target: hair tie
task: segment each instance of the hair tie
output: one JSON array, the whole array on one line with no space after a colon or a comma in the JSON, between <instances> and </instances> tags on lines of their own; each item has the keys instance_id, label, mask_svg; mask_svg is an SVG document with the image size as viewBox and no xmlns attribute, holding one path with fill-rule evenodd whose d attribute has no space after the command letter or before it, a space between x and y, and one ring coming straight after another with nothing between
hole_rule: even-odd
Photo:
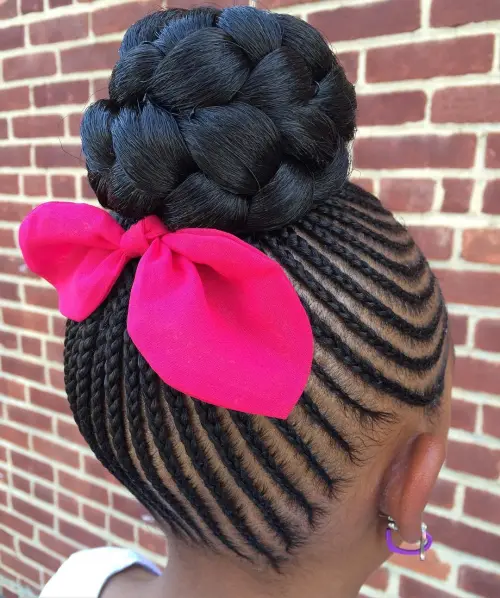
<instances>
[{"instance_id":1,"label":"hair tie","mask_svg":"<svg viewBox=\"0 0 500 598\"><path fill-rule=\"evenodd\" d=\"M286 419L299 399L307 383L313 358L313 338L310 323L298 296L280 265L255 248L229 233L210 229L186 229L170 233L158 217L148 216L126 231L104 210L85 204L51 202L38 207L23 220L19 233L21 250L28 267L55 287L59 296L59 307L62 314L75 321L83 321L104 301L130 259L139 258L130 298L127 325L129 335L143 357L165 383L192 397L214 405L248 413Z\"/></svg>"}]
</instances>

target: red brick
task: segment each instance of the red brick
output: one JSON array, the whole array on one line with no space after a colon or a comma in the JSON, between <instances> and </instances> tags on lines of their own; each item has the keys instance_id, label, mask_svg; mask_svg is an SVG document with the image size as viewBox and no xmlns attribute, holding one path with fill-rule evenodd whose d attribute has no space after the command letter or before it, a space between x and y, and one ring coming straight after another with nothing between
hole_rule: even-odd
<instances>
[{"instance_id":1,"label":"red brick","mask_svg":"<svg viewBox=\"0 0 500 598\"><path fill-rule=\"evenodd\" d=\"M356 83L358 76L358 70L359 56L357 52L345 52L337 54L337 58L340 63L344 69L348 80L352 83Z\"/></svg>"},{"instance_id":2,"label":"red brick","mask_svg":"<svg viewBox=\"0 0 500 598\"><path fill-rule=\"evenodd\" d=\"M426 97L424 93L420 91L410 91L408 92L399 92L363 95L357 95L358 104L357 125L362 126L385 125L395 125L418 121L422 120L425 115Z\"/></svg>"},{"instance_id":3,"label":"red brick","mask_svg":"<svg viewBox=\"0 0 500 598\"><path fill-rule=\"evenodd\" d=\"M96 196L90 185L86 176L85 176L81 178L82 192L82 196L86 199L90 199L95 200Z\"/></svg>"},{"instance_id":4,"label":"red brick","mask_svg":"<svg viewBox=\"0 0 500 598\"><path fill-rule=\"evenodd\" d=\"M102 538L90 532L79 526L70 523L61 519L59 522L59 529L61 534L67 539L72 540L88 548L96 548L102 546L105 542Z\"/></svg>"},{"instance_id":5,"label":"red brick","mask_svg":"<svg viewBox=\"0 0 500 598\"><path fill-rule=\"evenodd\" d=\"M58 298L57 293L53 288L25 285L25 292L26 302L29 304L53 309L57 309L58 305Z\"/></svg>"},{"instance_id":6,"label":"red brick","mask_svg":"<svg viewBox=\"0 0 500 598\"><path fill-rule=\"evenodd\" d=\"M46 179L45 175L24 175L23 179L24 185L24 191L25 195L32 196L44 196L47 194Z\"/></svg>"},{"instance_id":7,"label":"red brick","mask_svg":"<svg viewBox=\"0 0 500 598\"><path fill-rule=\"evenodd\" d=\"M51 178L52 193L54 198L66 198L64 199L74 198L76 194L75 183L75 176L53 175Z\"/></svg>"},{"instance_id":8,"label":"red brick","mask_svg":"<svg viewBox=\"0 0 500 598\"><path fill-rule=\"evenodd\" d=\"M7 119L3 118L0 118L0 139L6 139L8 136L8 134Z\"/></svg>"},{"instance_id":9,"label":"red brick","mask_svg":"<svg viewBox=\"0 0 500 598\"><path fill-rule=\"evenodd\" d=\"M7 248L15 248L16 246L14 234L14 230L0 228L0 247ZM7 283L0 282L0 296L4 299L8 298L2 292L5 285L6 290L10 287L14 287L15 290L15 285L11 285Z\"/></svg>"},{"instance_id":10,"label":"red brick","mask_svg":"<svg viewBox=\"0 0 500 598\"><path fill-rule=\"evenodd\" d=\"M15 557L5 552L3 552L1 557L3 565L14 571L20 575L29 579L36 584L40 584L40 574L38 569L20 560L17 556Z\"/></svg>"},{"instance_id":11,"label":"red brick","mask_svg":"<svg viewBox=\"0 0 500 598\"><path fill-rule=\"evenodd\" d=\"M108 497L108 493L106 489L75 475L72 475L66 472L60 471L58 473L60 486L72 491L74 493L96 502L102 505L109 505Z\"/></svg>"},{"instance_id":12,"label":"red brick","mask_svg":"<svg viewBox=\"0 0 500 598\"><path fill-rule=\"evenodd\" d=\"M483 361L469 357L461 357L456 360L454 383L456 387L488 393L498 394L499 390L500 370L500 364Z\"/></svg>"},{"instance_id":13,"label":"red brick","mask_svg":"<svg viewBox=\"0 0 500 598\"><path fill-rule=\"evenodd\" d=\"M54 443L44 438L34 437L33 440L33 448L36 453L47 456L51 460L60 462L72 467L77 468L79 467L79 453L68 447L61 444Z\"/></svg>"},{"instance_id":14,"label":"red brick","mask_svg":"<svg viewBox=\"0 0 500 598\"><path fill-rule=\"evenodd\" d=\"M92 13L92 28L94 33L99 36L123 31L129 27L131 23L135 22L147 14L151 13L158 10L158 2L146 2L142 1L128 4L109 7L96 11Z\"/></svg>"},{"instance_id":15,"label":"red brick","mask_svg":"<svg viewBox=\"0 0 500 598\"><path fill-rule=\"evenodd\" d=\"M71 114L69 117L69 132L71 136L78 137L80 134L80 126L82 119L82 113L79 113L75 114Z\"/></svg>"},{"instance_id":16,"label":"red brick","mask_svg":"<svg viewBox=\"0 0 500 598\"><path fill-rule=\"evenodd\" d=\"M43 0L21 0L21 11L23 14L33 12L39 12L43 11Z\"/></svg>"},{"instance_id":17,"label":"red brick","mask_svg":"<svg viewBox=\"0 0 500 598\"><path fill-rule=\"evenodd\" d=\"M57 502L58 508L76 516L79 516L79 510L78 501L73 497L59 492L57 496Z\"/></svg>"},{"instance_id":18,"label":"red brick","mask_svg":"<svg viewBox=\"0 0 500 598\"><path fill-rule=\"evenodd\" d=\"M89 81L72 81L70 82L46 84L34 87L34 98L36 107L53 106L64 104L82 104L88 102L90 95Z\"/></svg>"},{"instance_id":19,"label":"red brick","mask_svg":"<svg viewBox=\"0 0 500 598\"><path fill-rule=\"evenodd\" d=\"M25 116L14 118L13 120L14 136L21 138L54 137L64 135L64 122L62 116L50 115Z\"/></svg>"},{"instance_id":20,"label":"red brick","mask_svg":"<svg viewBox=\"0 0 500 598\"><path fill-rule=\"evenodd\" d=\"M20 222L32 209L32 205L16 202L10 202L2 201L0 204L0 219L4 221L16 222Z\"/></svg>"},{"instance_id":21,"label":"red brick","mask_svg":"<svg viewBox=\"0 0 500 598\"><path fill-rule=\"evenodd\" d=\"M453 234L453 229L444 227L434 227L414 226L408 228L415 241L429 260L445 260L451 258Z\"/></svg>"},{"instance_id":22,"label":"red brick","mask_svg":"<svg viewBox=\"0 0 500 598\"><path fill-rule=\"evenodd\" d=\"M17 15L16 0L7 0L0 4L0 19L8 19L13 17Z\"/></svg>"},{"instance_id":23,"label":"red brick","mask_svg":"<svg viewBox=\"0 0 500 598\"><path fill-rule=\"evenodd\" d=\"M434 487L429 501L431 504L450 509L453 508L455 499L456 488L456 484L442 479L438 479Z\"/></svg>"},{"instance_id":24,"label":"red brick","mask_svg":"<svg viewBox=\"0 0 500 598\"><path fill-rule=\"evenodd\" d=\"M463 523L459 521L453 521L432 514L426 513L425 518L427 523L435 538L439 538L439 542L457 550L496 562L500 553L500 536L486 532ZM426 594L422 594L426 598L428 598Z\"/></svg>"},{"instance_id":25,"label":"red brick","mask_svg":"<svg viewBox=\"0 0 500 598\"><path fill-rule=\"evenodd\" d=\"M500 575L495 573L482 571L466 565L460 566L459 575L459 587L469 592L477 597L492 598L497 597L500 586Z\"/></svg>"},{"instance_id":26,"label":"red brick","mask_svg":"<svg viewBox=\"0 0 500 598\"><path fill-rule=\"evenodd\" d=\"M351 176L350 181L363 189L370 192L371 193L373 193L374 188L374 184L373 179L363 178L352 177Z\"/></svg>"},{"instance_id":27,"label":"red brick","mask_svg":"<svg viewBox=\"0 0 500 598\"><path fill-rule=\"evenodd\" d=\"M18 48L24 46L24 28L21 26L16 26L14 27L2 28L1 32L0 41L0 51L3 51Z\"/></svg>"},{"instance_id":28,"label":"red brick","mask_svg":"<svg viewBox=\"0 0 500 598\"><path fill-rule=\"evenodd\" d=\"M47 391L43 391L36 388L30 388L30 399L31 403L40 407L53 411L69 415L71 412L66 398Z\"/></svg>"},{"instance_id":29,"label":"red brick","mask_svg":"<svg viewBox=\"0 0 500 598\"><path fill-rule=\"evenodd\" d=\"M84 456L84 469L87 474L98 479L103 480L109 483L119 484L114 477L95 457L91 456Z\"/></svg>"},{"instance_id":30,"label":"red brick","mask_svg":"<svg viewBox=\"0 0 500 598\"><path fill-rule=\"evenodd\" d=\"M25 310L10 308L3 308L3 317L5 324L16 327L41 332L48 332L48 319L46 315L35 312L30 312Z\"/></svg>"},{"instance_id":31,"label":"red brick","mask_svg":"<svg viewBox=\"0 0 500 598\"><path fill-rule=\"evenodd\" d=\"M0 281L0 295L4 300L17 301L19 300L19 288L17 284Z\"/></svg>"},{"instance_id":32,"label":"red brick","mask_svg":"<svg viewBox=\"0 0 500 598\"><path fill-rule=\"evenodd\" d=\"M19 544L21 553L33 561L42 565L46 568L53 573L55 573L62 563L62 559L56 558L26 542L22 541Z\"/></svg>"},{"instance_id":33,"label":"red brick","mask_svg":"<svg viewBox=\"0 0 500 598\"><path fill-rule=\"evenodd\" d=\"M31 484L29 479L23 478L23 477L19 475L13 474L12 476L13 486L17 489L26 494L31 494Z\"/></svg>"},{"instance_id":34,"label":"red brick","mask_svg":"<svg viewBox=\"0 0 500 598\"><path fill-rule=\"evenodd\" d=\"M500 134L489 134L487 139L486 158L486 166L489 168L500 168Z\"/></svg>"},{"instance_id":35,"label":"red brick","mask_svg":"<svg viewBox=\"0 0 500 598\"><path fill-rule=\"evenodd\" d=\"M4 167L17 167L30 166L31 159L30 158L30 148L27 146L8 146L4 147L0 147L0 163Z\"/></svg>"},{"instance_id":36,"label":"red brick","mask_svg":"<svg viewBox=\"0 0 500 598\"><path fill-rule=\"evenodd\" d=\"M109 84L109 79L101 78L94 80L92 88L93 88L92 97L92 101L95 101L99 99L105 99L109 98L109 90L108 92Z\"/></svg>"},{"instance_id":37,"label":"red brick","mask_svg":"<svg viewBox=\"0 0 500 598\"><path fill-rule=\"evenodd\" d=\"M14 539L12 535L6 531L2 529L0 529L0 546L6 547L12 549L10 550L14 550Z\"/></svg>"},{"instance_id":38,"label":"red brick","mask_svg":"<svg viewBox=\"0 0 500 598\"><path fill-rule=\"evenodd\" d=\"M83 446L87 446L86 442L81 435L76 424L67 422L62 420L58 419L57 424L57 435L58 437Z\"/></svg>"},{"instance_id":39,"label":"red brick","mask_svg":"<svg viewBox=\"0 0 500 598\"><path fill-rule=\"evenodd\" d=\"M453 213L466 213L469 209L470 199L474 183L472 180L464 179L443 179L444 197L442 208L442 212Z\"/></svg>"},{"instance_id":40,"label":"red brick","mask_svg":"<svg viewBox=\"0 0 500 598\"><path fill-rule=\"evenodd\" d=\"M10 274L16 276L20 276L30 278L34 278L37 276L31 272L27 267L24 261L21 257L16 256L4 255L0 254L0 271L4 274Z\"/></svg>"},{"instance_id":41,"label":"red brick","mask_svg":"<svg viewBox=\"0 0 500 598\"><path fill-rule=\"evenodd\" d=\"M64 338L65 334L66 326L66 321L64 318L56 316L52 316L52 327L53 333L54 335L59 337Z\"/></svg>"},{"instance_id":42,"label":"red brick","mask_svg":"<svg viewBox=\"0 0 500 598\"><path fill-rule=\"evenodd\" d=\"M49 0L49 4L50 8L54 8L68 5L72 4L72 0Z\"/></svg>"},{"instance_id":43,"label":"red brick","mask_svg":"<svg viewBox=\"0 0 500 598\"><path fill-rule=\"evenodd\" d=\"M24 448L28 449L28 434L4 423L0 423L0 438L4 441L12 443Z\"/></svg>"},{"instance_id":44,"label":"red brick","mask_svg":"<svg viewBox=\"0 0 500 598\"><path fill-rule=\"evenodd\" d=\"M449 325L452 337L454 344L458 346L466 344L468 331L468 320L467 316L458 315L454 314L449 314Z\"/></svg>"},{"instance_id":45,"label":"red brick","mask_svg":"<svg viewBox=\"0 0 500 598\"><path fill-rule=\"evenodd\" d=\"M28 502L13 496L12 499L13 509L17 512L38 523L51 527L54 525L54 518L53 514Z\"/></svg>"},{"instance_id":46,"label":"red brick","mask_svg":"<svg viewBox=\"0 0 500 598\"><path fill-rule=\"evenodd\" d=\"M19 87L17 88L12 88L4 90L0 90L0 111L4 112L4 111L25 109L29 107L30 103L29 94L29 87Z\"/></svg>"},{"instance_id":47,"label":"red brick","mask_svg":"<svg viewBox=\"0 0 500 598\"><path fill-rule=\"evenodd\" d=\"M411 179L382 179L380 189L380 199L386 208L393 211L416 212L425 212L430 210L433 201L435 182L429 179L423 179L419 180Z\"/></svg>"},{"instance_id":48,"label":"red brick","mask_svg":"<svg viewBox=\"0 0 500 598\"><path fill-rule=\"evenodd\" d=\"M115 535L127 541L132 542L134 541L134 529L132 525L114 517L110 517L110 532Z\"/></svg>"},{"instance_id":49,"label":"red brick","mask_svg":"<svg viewBox=\"0 0 500 598\"><path fill-rule=\"evenodd\" d=\"M437 589L413 579L403 576L400 578L400 589L399 598L455 598L455 596L444 591Z\"/></svg>"},{"instance_id":50,"label":"red brick","mask_svg":"<svg viewBox=\"0 0 500 598\"><path fill-rule=\"evenodd\" d=\"M95 43L61 51L62 69L62 73L67 73L82 72L98 70L106 70L112 68L118 59L118 53L119 43L115 42L109 42L105 43Z\"/></svg>"},{"instance_id":51,"label":"red brick","mask_svg":"<svg viewBox=\"0 0 500 598\"><path fill-rule=\"evenodd\" d=\"M112 508L135 519L140 519L146 512L145 508L137 501L135 499L129 498L116 494L112 494Z\"/></svg>"},{"instance_id":52,"label":"red brick","mask_svg":"<svg viewBox=\"0 0 500 598\"><path fill-rule=\"evenodd\" d=\"M2 589L1 587L3 594L4 598L18 598L18 595L8 588L7 587L3 587Z\"/></svg>"},{"instance_id":53,"label":"red brick","mask_svg":"<svg viewBox=\"0 0 500 598\"><path fill-rule=\"evenodd\" d=\"M39 483L35 483L34 488L34 493L35 497L42 501L50 504L54 504L54 491L50 488Z\"/></svg>"},{"instance_id":54,"label":"red brick","mask_svg":"<svg viewBox=\"0 0 500 598\"><path fill-rule=\"evenodd\" d=\"M425 563L420 561L420 559L410 559L404 555L394 554L390 558L389 562L394 565L407 569L419 574L438 579L444 580L448 579L451 568L450 563L440 559L435 549L431 549L426 556Z\"/></svg>"},{"instance_id":55,"label":"red brick","mask_svg":"<svg viewBox=\"0 0 500 598\"><path fill-rule=\"evenodd\" d=\"M150 532L140 528L139 531L139 545L149 551L155 553L159 555L166 555L167 551L167 547L166 540L165 536L156 534Z\"/></svg>"},{"instance_id":56,"label":"red brick","mask_svg":"<svg viewBox=\"0 0 500 598\"><path fill-rule=\"evenodd\" d=\"M483 430L485 434L499 438L500 438L500 408L494 407L490 405L484 405L483 410Z\"/></svg>"},{"instance_id":57,"label":"red brick","mask_svg":"<svg viewBox=\"0 0 500 598\"><path fill-rule=\"evenodd\" d=\"M63 358L63 347L62 343L48 342L46 343L47 359L50 361L61 362L62 364Z\"/></svg>"},{"instance_id":58,"label":"red brick","mask_svg":"<svg viewBox=\"0 0 500 598\"><path fill-rule=\"evenodd\" d=\"M50 384L55 388L61 390L65 390L64 376L62 370L50 369L49 374Z\"/></svg>"},{"instance_id":59,"label":"red brick","mask_svg":"<svg viewBox=\"0 0 500 598\"><path fill-rule=\"evenodd\" d=\"M452 402L451 422L452 428L462 429L470 432L474 432L477 414L477 406L472 403L454 398Z\"/></svg>"},{"instance_id":60,"label":"red brick","mask_svg":"<svg viewBox=\"0 0 500 598\"><path fill-rule=\"evenodd\" d=\"M17 349L17 337L14 333L3 330L0 330L0 346L6 349Z\"/></svg>"},{"instance_id":61,"label":"red brick","mask_svg":"<svg viewBox=\"0 0 500 598\"><path fill-rule=\"evenodd\" d=\"M7 408L9 419L26 426L45 431L51 431L52 427L51 423L51 419L49 416L38 413L34 411L28 406L27 408L10 405Z\"/></svg>"},{"instance_id":62,"label":"red brick","mask_svg":"<svg viewBox=\"0 0 500 598\"><path fill-rule=\"evenodd\" d=\"M23 401L24 401L24 386L18 382L0 377L0 394Z\"/></svg>"},{"instance_id":63,"label":"red brick","mask_svg":"<svg viewBox=\"0 0 500 598\"><path fill-rule=\"evenodd\" d=\"M57 553L66 558L68 558L72 554L77 551L77 547L56 536L49 533L43 530L39 530L40 543L44 546L48 548L53 552Z\"/></svg>"},{"instance_id":64,"label":"red brick","mask_svg":"<svg viewBox=\"0 0 500 598\"><path fill-rule=\"evenodd\" d=\"M29 28L31 43L35 45L59 42L84 38L88 36L88 16L85 12L84 14L73 15L39 22L31 24Z\"/></svg>"},{"instance_id":65,"label":"red brick","mask_svg":"<svg viewBox=\"0 0 500 598\"><path fill-rule=\"evenodd\" d=\"M23 352L31 355L40 356L41 354L41 340L37 338L24 336L22 338L22 348Z\"/></svg>"},{"instance_id":66,"label":"red brick","mask_svg":"<svg viewBox=\"0 0 500 598\"><path fill-rule=\"evenodd\" d=\"M475 347L487 351L496 352L500 352L500 320L493 320L490 319L486 320L481 320L477 322L475 332Z\"/></svg>"},{"instance_id":67,"label":"red brick","mask_svg":"<svg viewBox=\"0 0 500 598\"><path fill-rule=\"evenodd\" d=\"M490 479L497 479L500 473L500 450L496 450L480 446L453 441L449 441L446 463L447 467L455 470Z\"/></svg>"},{"instance_id":68,"label":"red brick","mask_svg":"<svg viewBox=\"0 0 500 598\"><path fill-rule=\"evenodd\" d=\"M19 179L17 175L13 174L0 174L0 193L5 194L19 194Z\"/></svg>"},{"instance_id":69,"label":"red brick","mask_svg":"<svg viewBox=\"0 0 500 598\"><path fill-rule=\"evenodd\" d=\"M470 73L485 73L490 71L493 62L494 46L494 39L492 35L483 35L436 41L432 41L372 49L367 51L366 76L367 82L375 82L405 80L410 79L425 79L441 76L455 76Z\"/></svg>"},{"instance_id":70,"label":"red brick","mask_svg":"<svg viewBox=\"0 0 500 598\"><path fill-rule=\"evenodd\" d=\"M464 507L464 513L482 520L488 521L496 524L500 524L500 495L495 495L484 491L471 488L466 488Z\"/></svg>"},{"instance_id":71,"label":"red brick","mask_svg":"<svg viewBox=\"0 0 500 598\"><path fill-rule=\"evenodd\" d=\"M471 168L474 163L476 144L476 139L474 135L456 134L449 136L441 136L431 135L427 136L385 137L363 138L356 140L354 148L354 164L356 168L378 169L385 168L389 169L412 168Z\"/></svg>"},{"instance_id":72,"label":"red brick","mask_svg":"<svg viewBox=\"0 0 500 598\"><path fill-rule=\"evenodd\" d=\"M101 528L105 528L106 516L104 512L88 505L83 505L82 511L83 517L85 520L94 525Z\"/></svg>"},{"instance_id":73,"label":"red brick","mask_svg":"<svg viewBox=\"0 0 500 598\"><path fill-rule=\"evenodd\" d=\"M500 5L497 0L477 0L473 4L468 0L434 0L432 5L431 18L431 25L435 27L441 27L446 26L451 27L455 27L469 23L500 19Z\"/></svg>"},{"instance_id":74,"label":"red brick","mask_svg":"<svg viewBox=\"0 0 500 598\"><path fill-rule=\"evenodd\" d=\"M462 256L467 261L491 264L500 264L500 231L492 229L472 229L463 231Z\"/></svg>"},{"instance_id":75,"label":"red brick","mask_svg":"<svg viewBox=\"0 0 500 598\"><path fill-rule=\"evenodd\" d=\"M420 27L420 6L418 0L385 0L377 3L351 7L342 7L334 10L315 12L308 16L308 22L322 32L329 41L336 42L343 40L348 40L374 37L384 35L413 31Z\"/></svg>"},{"instance_id":76,"label":"red brick","mask_svg":"<svg viewBox=\"0 0 500 598\"><path fill-rule=\"evenodd\" d=\"M81 149L79 146L71 145L66 145L64 148L59 145L55 145L53 146L39 146L35 148L36 164L37 166L42 168L61 167L82 167Z\"/></svg>"},{"instance_id":77,"label":"red brick","mask_svg":"<svg viewBox=\"0 0 500 598\"><path fill-rule=\"evenodd\" d=\"M42 366L26 362L16 358L3 356L1 360L1 365L4 371L14 375L22 377L39 382L44 382L45 380L44 368Z\"/></svg>"},{"instance_id":78,"label":"red brick","mask_svg":"<svg viewBox=\"0 0 500 598\"><path fill-rule=\"evenodd\" d=\"M433 97L432 108L432 121L440 123L455 123L500 122L500 85L480 86L455 87L436 91Z\"/></svg>"},{"instance_id":79,"label":"red brick","mask_svg":"<svg viewBox=\"0 0 500 598\"><path fill-rule=\"evenodd\" d=\"M30 539L33 537L33 524L25 522L25 521L14 514L9 512L2 512L2 525L9 528L13 530L19 534Z\"/></svg>"},{"instance_id":80,"label":"red brick","mask_svg":"<svg viewBox=\"0 0 500 598\"><path fill-rule=\"evenodd\" d=\"M446 270L436 270L435 272L439 280L445 296L446 300L450 303L490 306L500 307L500 278L496 273L492 272L460 271Z\"/></svg>"},{"instance_id":81,"label":"red brick","mask_svg":"<svg viewBox=\"0 0 500 598\"><path fill-rule=\"evenodd\" d=\"M484 191L483 202L483 212L490 214L500 214L500 180L492 180L494 181L489 181Z\"/></svg>"},{"instance_id":82,"label":"red brick","mask_svg":"<svg viewBox=\"0 0 500 598\"><path fill-rule=\"evenodd\" d=\"M54 75L56 71L55 53L49 52L43 53L31 53L27 55L5 58L3 62L3 67L4 79L8 81L20 79L24 80L30 78Z\"/></svg>"}]
</instances>

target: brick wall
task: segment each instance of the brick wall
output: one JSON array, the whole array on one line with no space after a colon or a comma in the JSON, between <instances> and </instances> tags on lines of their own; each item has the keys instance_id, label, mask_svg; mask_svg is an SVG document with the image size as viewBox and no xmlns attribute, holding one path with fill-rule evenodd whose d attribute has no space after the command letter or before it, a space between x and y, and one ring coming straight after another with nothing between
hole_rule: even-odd
<instances>
[{"instance_id":1,"label":"brick wall","mask_svg":"<svg viewBox=\"0 0 500 598\"><path fill-rule=\"evenodd\" d=\"M356 178L373 191L410 226L437 270L450 306L457 356L452 430L448 458L426 516L437 542L426 564L396 557L372 578L363 595L409 598L496 597L500 595L500 124L500 0L334 0L285 7L287 1L271 0L271 5L304 17L323 31L338 52L358 90L360 130L354 150ZM0 584L5 598L32 595L73 550L110 543L135 546L149 556L165 553L164 540L151 529L147 514L103 470L80 439L64 399L61 354L64 321L57 313L55 294L25 269L17 248L16 232L19 221L31 208L48 197L82 201L91 198L81 167L78 133L80 113L89 99L103 95L109 70L114 63L122 30L137 18L160 5L160 1L123 3L112 0L0 0L0 366Z\"/></svg>"}]
</instances>

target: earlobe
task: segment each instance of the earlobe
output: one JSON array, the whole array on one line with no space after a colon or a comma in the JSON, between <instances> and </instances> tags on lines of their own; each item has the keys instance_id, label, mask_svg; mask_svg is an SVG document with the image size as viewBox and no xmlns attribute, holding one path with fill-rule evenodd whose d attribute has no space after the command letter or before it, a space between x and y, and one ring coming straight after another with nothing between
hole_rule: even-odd
<instances>
[{"instance_id":1,"label":"earlobe","mask_svg":"<svg viewBox=\"0 0 500 598\"><path fill-rule=\"evenodd\" d=\"M392 517L397 523L400 536L404 541L413 543L420 541L423 512L428 501L446 456L446 439L432 434L425 433L416 436L408 446L406 451L391 468L391 472L388 477L382 501L381 510Z\"/></svg>"}]
</instances>

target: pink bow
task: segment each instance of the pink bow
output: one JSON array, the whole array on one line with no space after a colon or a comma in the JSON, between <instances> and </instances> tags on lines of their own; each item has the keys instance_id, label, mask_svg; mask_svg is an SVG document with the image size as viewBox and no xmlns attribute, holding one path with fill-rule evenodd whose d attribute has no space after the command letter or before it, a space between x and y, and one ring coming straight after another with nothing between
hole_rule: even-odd
<instances>
[{"instance_id":1,"label":"pink bow","mask_svg":"<svg viewBox=\"0 0 500 598\"><path fill-rule=\"evenodd\" d=\"M129 334L139 351L161 379L174 388L207 403L243 412L281 418L287 417L301 396L310 374L313 352L313 338L310 324L296 292L279 265L255 248L230 234L210 229L185 229L171 234L156 216L148 216L125 232L107 212L89 205L54 202L37 207L21 224L20 245L28 267L53 285L58 290L60 311L69 319L83 321L104 301L129 259L140 258L131 292L127 324Z\"/></svg>"}]
</instances>

